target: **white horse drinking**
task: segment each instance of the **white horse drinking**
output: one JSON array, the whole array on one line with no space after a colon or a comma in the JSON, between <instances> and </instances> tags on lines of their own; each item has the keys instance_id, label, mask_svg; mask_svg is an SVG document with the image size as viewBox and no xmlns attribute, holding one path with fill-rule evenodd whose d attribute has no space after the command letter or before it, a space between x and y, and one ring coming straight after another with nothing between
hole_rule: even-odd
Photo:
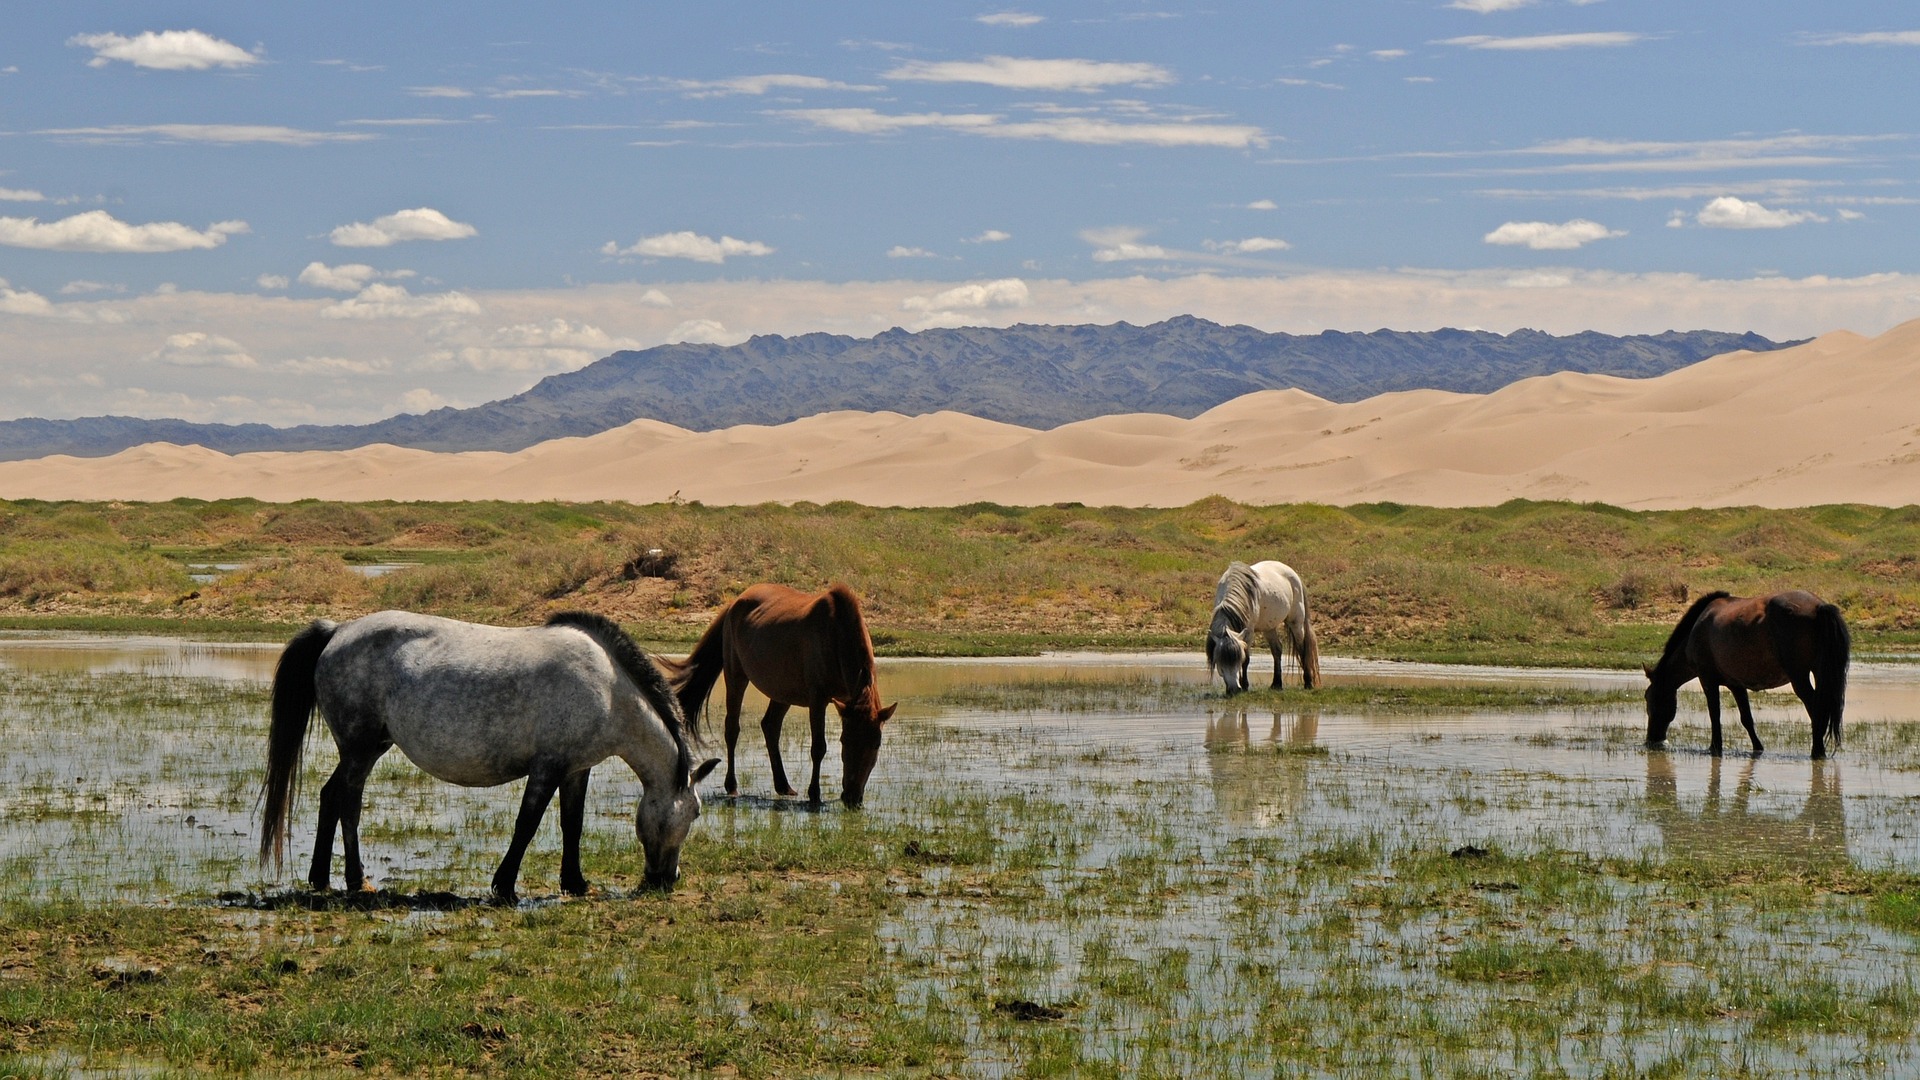
<instances>
[{"instance_id":1,"label":"white horse drinking","mask_svg":"<svg viewBox=\"0 0 1920 1080\"><path fill-rule=\"evenodd\" d=\"M693 768L677 701L659 670L613 621L588 613L562 613L541 627L501 628L390 610L341 624L319 619L289 641L275 674L260 856L281 860L307 727L316 706L327 722L339 752L339 762L320 794L319 822L308 882L315 891L328 888L334 829L342 830L347 888L357 892L365 883L357 833L365 782L378 759L394 746L430 775L462 786L483 787L528 778L512 840L491 884L497 898L514 899L521 859L553 795L560 795L563 842L561 885L568 893L583 894L588 887L578 862L589 769L612 756L623 758L644 785L635 820L650 887L669 888L677 880L679 852L701 807L696 785L719 763L717 757Z\"/></svg>"},{"instance_id":2,"label":"white horse drinking","mask_svg":"<svg viewBox=\"0 0 1920 1080\"><path fill-rule=\"evenodd\" d=\"M1251 565L1233 561L1219 579L1205 650L1210 670L1224 681L1228 695L1248 689L1247 673L1250 661L1250 634L1262 633L1274 659L1273 689L1282 688L1282 653L1289 647L1299 660L1304 687L1311 690L1320 682L1319 657L1309 618L1306 591L1298 574L1286 564L1269 560ZM1283 646L1282 629L1287 639Z\"/></svg>"}]
</instances>

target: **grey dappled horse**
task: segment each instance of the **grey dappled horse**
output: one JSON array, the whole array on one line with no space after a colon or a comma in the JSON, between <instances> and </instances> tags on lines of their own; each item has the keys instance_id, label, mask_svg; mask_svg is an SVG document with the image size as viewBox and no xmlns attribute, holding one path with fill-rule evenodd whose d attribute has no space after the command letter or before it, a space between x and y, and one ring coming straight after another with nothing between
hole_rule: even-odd
<instances>
[{"instance_id":1,"label":"grey dappled horse","mask_svg":"<svg viewBox=\"0 0 1920 1080\"><path fill-rule=\"evenodd\" d=\"M1290 647L1300 662L1303 686L1312 690L1320 681L1319 656L1309 617L1305 588L1298 574L1284 563L1270 560L1248 565L1237 561L1230 564L1219 580L1205 648L1209 669L1224 681L1227 695L1248 689L1247 673L1250 662L1250 635L1260 633L1274 656L1273 689L1281 689L1283 649Z\"/></svg>"},{"instance_id":2,"label":"grey dappled horse","mask_svg":"<svg viewBox=\"0 0 1920 1080\"><path fill-rule=\"evenodd\" d=\"M650 887L671 887L678 875L679 852L701 806L696 786L719 762L715 758L693 768L678 702L652 662L613 621L587 613L562 613L541 627L501 628L391 610L341 624L319 619L289 641L276 670L260 856L281 863L309 718L317 705L339 749L339 762L320 794L319 820L308 884L317 891L328 888L334 827L342 829L347 888L358 891L366 883L357 834L365 782L378 759L394 746L429 775L463 786L486 787L528 778L511 844L491 882L496 897L514 899L521 859L554 793L560 795L563 841L561 888L577 896L588 889L578 861L589 770L611 756L624 759L644 785L635 820Z\"/></svg>"}]
</instances>

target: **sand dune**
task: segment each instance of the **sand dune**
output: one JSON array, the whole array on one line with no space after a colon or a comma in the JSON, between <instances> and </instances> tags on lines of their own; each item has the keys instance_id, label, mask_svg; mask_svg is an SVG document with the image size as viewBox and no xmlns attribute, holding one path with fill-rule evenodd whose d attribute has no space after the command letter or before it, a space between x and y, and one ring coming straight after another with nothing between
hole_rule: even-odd
<instances>
[{"instance_id":1,"label":"sand dune","mask_svg":"<svg viewBox=\"0 0 1920 1080\"><path fill-rule=\"evenodd\" d=\"M1251 502L1392 500L1429 505L1487 505L1514 498L1598 500L1642 509L1749 504L1783 506L1843 502L1903 505L1920 501L1920 320L1871 339L1840 331L1785 351L1727 354L1653 380L1570 374L1528 379L1484 396L1414 390L1341 405L1295 390L1248 394L1190 420L1151 414L1108 416L1041 432L957 414L827 413L787 424L697 433L648 420L590 437L558 440L515 452L434 453L382 445L341 452L223 454L202 448L153 443L98 460L64 456L0 464L0 498L149 500L223 497L430 500L460 499L661 501L674 496L717 504L842 499L877 505L943 505L969 502L1179 505L1213 493Z\"/></svg>"}]
</instances>

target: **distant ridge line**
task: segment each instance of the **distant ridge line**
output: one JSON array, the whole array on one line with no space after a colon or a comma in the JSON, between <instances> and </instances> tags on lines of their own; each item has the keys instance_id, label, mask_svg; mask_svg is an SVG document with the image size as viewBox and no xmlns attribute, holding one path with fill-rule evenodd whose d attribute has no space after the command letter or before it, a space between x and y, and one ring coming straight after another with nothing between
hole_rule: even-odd
<instances>
[{"instance_id":1,"label":"distant ridge line","mask_svg":"<svg viewBox=\"0 0 1920 1080\"><path fill-rule=\"evenodd\" d=\"M1224 402L1258 390L1297 388L1333 401L1353 401L1387 392L1422 388L1485 394L1520 379L1566 371L1646 379L1734 350L1769 351L1800 342L1776 342L1751 332L1671 331L1656 335L1552 334L1524 329L1507 335L1471 330L1273 333L1180 315L1152 325L1038 325L890 330L865 339L833 334L761 335L734 346L683 343L618 352L572 372L549 376L521 394L467 409L445 408L358 425L211 424L118 416L0 421L0 462L60 454L100 458L149 442L196 444L225 453L350 449L380 442L433 451L514 451L555 438L593 435L644 418L702 431L744 424L777 424L833 410L922 414L948 410L1042 430L1113 413L1154 412L1190 418Z\"/></svg>"}]
</instances>

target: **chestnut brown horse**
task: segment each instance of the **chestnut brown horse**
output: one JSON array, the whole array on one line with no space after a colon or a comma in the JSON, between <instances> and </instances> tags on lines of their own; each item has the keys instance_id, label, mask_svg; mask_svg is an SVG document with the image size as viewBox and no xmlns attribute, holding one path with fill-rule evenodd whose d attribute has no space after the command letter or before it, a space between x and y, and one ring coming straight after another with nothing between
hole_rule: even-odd
<instances>
[{"instance_id":1,"label":"chestnut brown horse","mask_svg":"<svg viewBox=\"0 0 1920 1080\"><path fill-rule=\"evenodd\" d=\"M721 611L687 658L681 661L660 660L685 715L697 716L722 674L726 684L726 793L738 794L734 758L744 696L749 683L770 699L761 726L769 754L775 791L793 796L778 746L782 723L790 707L805 707L810 714L812 766L808 800L820 803L820 767L826 752L825 709L832 702L842 719L842 749L845 772L841 799L848 807L858 807L877 757L885 724L896 706L881 706L876 684L873 649L856 597L845 584L836 583L820 594L807 594L779 584L751 585Z\"/></svg>"},{"instance_id":2,"label":"chestnut brown horse","mask_svg":"<svg viewBox=\"0 0 1920 1080\"><path fill-rule=\"evenodd\" d=\"M1828 737L1839 750L1850 652L1850 636L1838 608L1805 591L1793 590L1762 597L1736 598L1725 592L1711 592L1694 603L1676 625L1657 664L1644 670L1650 682L1645 695L1648 717L1647 746L1661 745L1677 710L1677 687L1697 677L1704 693L1712 726L1710 754L1722 753L1719 689L1724 685L1731 691L1755 754L1764 750L1755 730L1747 692L1790 684L1810 715L1813 759L1825 758Z\"/></svg>"}]
</instances>

